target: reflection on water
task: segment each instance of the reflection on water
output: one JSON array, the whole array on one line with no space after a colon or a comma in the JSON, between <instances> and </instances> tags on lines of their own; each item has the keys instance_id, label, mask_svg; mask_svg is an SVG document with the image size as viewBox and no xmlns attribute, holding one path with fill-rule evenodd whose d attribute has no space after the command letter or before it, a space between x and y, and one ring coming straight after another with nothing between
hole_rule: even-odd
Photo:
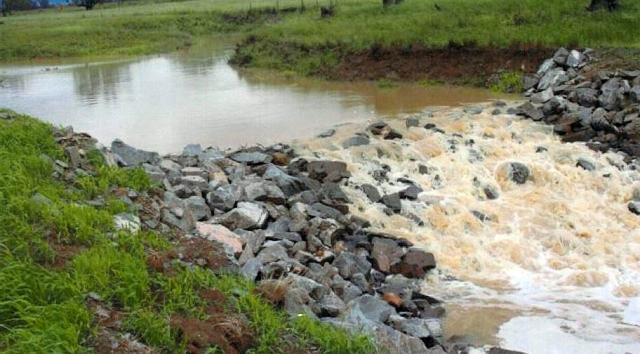
<instances>
[{"instance_id":1,"label":"reflection on water","mask_svg":"<svg viewBox=\"0 0 640 354\"><path fill-rule=\"evenodd\" d=\"M0 107L6 107L42 118L59 125L72 125L76 130L89 132L105 144L118 137L131 144L142 148L164 152L178 151L188 143L229 147L257 143L265 144L313 135L335 124L363 120L376 116L392 116L400 113L415 112L429 105L454 105L462 103L482 101L492 98L488 91L468 88L442 87L423 88L417 85L405 85L390 89L380 89L373 83L329 83L312 80L288 79L264 73L238 71L227 64L230 46L214 42L217 46L206 45L195 47L187 53L164 55L134 60L87 64L72 64L53 66L37 66L29 65L0 67Z\"/></svg>"}]
</instances>

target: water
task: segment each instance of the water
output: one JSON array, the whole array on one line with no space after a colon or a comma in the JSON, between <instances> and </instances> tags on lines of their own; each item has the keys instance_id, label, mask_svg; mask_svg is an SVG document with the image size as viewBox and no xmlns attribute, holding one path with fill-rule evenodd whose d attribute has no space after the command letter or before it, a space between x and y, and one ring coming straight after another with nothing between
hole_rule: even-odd
<instances>
[{"instance_id":1,"label":"water","mask_svg":"<svg viewBox=\"0 0 640 354\"><path fill-rule=\"evenodd\" d=\"M628 211L627 204L640 184L640 173L626 166L616 153L599 154L580 144L563 144L552 132L552 128L508 115L491 116L490 107L481 115L464 114L461 109L444 109L432 114L422 114L421 127L406 129L402 120L388 120L405 137L402 141L391 141L374 138L369 146L341 149L340 142L366 127L362 124L343 125L332 139L314 139L298 143L304 155L346 161L353 176L345 189L352 201L351 212L373 222L374 229L403 237L434 253L440 270L425 282L425 291L447 301L449 314L445 323L446 337L473 345L498 344L510 349L534 353L640 353L640 328L638 324L640 293L640 217ZM376 185L383 194L398 192L407 186L397 180L401 177L409 178L424 190L417 201L403 201L403 214L388 216L382 204L371 203L357 187L365 182ZM531 171L531 179L524 185L515 184L506 177L506 164L513 161L524 163ZM389 181L380 183L373 178L373 171L380 170L384 164L390 166ZM579 158L589 159L598 167L594 172L575 166ZM490 201L483 190L491 185L501 196ZM436 124L445 134L421 128L428 122ZM418 165L428 166L429 174L420 174ZM482 222L473 211L482 213L488 219ZM414 221L416 216L423 221L423 227Z\"/></svg>"},{"instance_id":2,"label":"water","mask_svg":"<svg viewBox=\"0 0 640 354\"><path fill-rule=\"evenodd\" d=\"M417 111L429 105L453 105L487 100L493 97L487 90L443 86L426 88L418 85L404 85L390 89L379 89L375 83L329 83L311 80L289 79L262 72L240 72L226 63L232 49L230 41L217 38L198 45L187 52L129 60L95 63L59 63L47 65L24 65L0 66L0 106L33 115L59 125L71 125L78 131L88 132L106 145L117 137L137 147L164 153L180 151L187 143L199 143L205 146L234 147L258 143L265 144L312 136L335 124L360 121L376 116L391 116L401 113Z\"/></svg>"}]
</instances>

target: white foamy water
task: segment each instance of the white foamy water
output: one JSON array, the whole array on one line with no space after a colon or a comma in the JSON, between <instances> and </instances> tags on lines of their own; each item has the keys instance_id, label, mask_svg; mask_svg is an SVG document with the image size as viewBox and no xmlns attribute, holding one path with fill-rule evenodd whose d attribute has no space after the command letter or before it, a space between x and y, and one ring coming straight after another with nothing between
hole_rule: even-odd
<instances>
[{"instance_id":1,"label":"white foamy water","mask_svg":"<svg viewBox=\"0 0 640 354\"><path fill-rule=\"evenodd\" d=\"M535 353L640 353L640 328L624 318L630 302L640 297L640 217L628 211L627 205L640 182L640 173L625 164L620 155L597 153L578 143L562 144L549 127L508 115L492 116L489 108L479 115L469 115L458 109L442 109L432 113L420 115L420 127L406 128L404 120L389 121L390 125L405 136L400 140L384 140L373 136L369 145L342 149L341 142L366 128L361 124L342 125L334 137L300 142L298 148L304 156L347 161L352 176L346 189L352 200L351 212L372 221L374 229L403 237L434 253L438 263L438 273L430 276L425 285L429 292L443 298L461 312L449 317L457 319L449 326L454 335L467 323L497 323L493 339L476 339L475 344L502 344L505 348ZM402 213L389 216L381 203L371 203L358 187L364 183L373 184L384 194L397 192L407 187L399 178L411 179L424 190L416 201L403 200ZM512 182L507 176L508 162L521 162L529 168L532 177L523 185ZM380 170L388 165L388 180L379 183L374 177L374 171ZM597 168L591 172L575 165L580 158L593 163ZM492 189L500 193L496 200L488 199L484 189ZM445 132L423 129L425 123L432 123ZM496 308L510 315L492 316ZM469 315L482 318L464 318L468 308Z\"/></svg>"}]
</instances>

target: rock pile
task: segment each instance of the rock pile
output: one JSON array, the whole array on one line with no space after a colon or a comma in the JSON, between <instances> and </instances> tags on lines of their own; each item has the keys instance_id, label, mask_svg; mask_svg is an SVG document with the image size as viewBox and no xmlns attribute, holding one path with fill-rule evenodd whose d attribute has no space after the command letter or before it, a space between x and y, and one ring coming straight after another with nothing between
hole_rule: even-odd
<instances>
[{"instance_id":1,"label":"rock pile","mask_svg":"<svg viewBox=\"0 0 640 354\"><path fill-rule=\"evenodd\" d=\"M553 57L543 62L536 74L524 78L525 90L530 100L518 108L517 113L537 121L543 121L554 126L554 131L561 136L564 141L570 142L583 141L593 149L603 152L612 149L623 152L631 159L640 157L640 70L597 70L594 65L595 59L592 50L578 51L559 48Z\"/></svg>"},{"instance_id":2,"label":"rock pile","mask_svg":"<svg viewBox=\"0 0 640 354\"><path fill-rule=\"evenodd\" d=\"M374 334L379 344L393 353L437 353L443 350L440 344L442 337L441 320L444 310L439 300L421 292L420 279L436 265L433 255L413 246L410 242L367 230L369 223L349 214L349 199L342 188L350 177L346 164L338 161L312 161L297 157L289 146L277 145L266 148L256 147L228 153L213 148L203 149L198 145L188 145L181 154L161 157L157 154L136 149L120 141L114 141L109 152L105 150L106 159L122 166L141 166L151 178L162 186L162 192L152 197L130 196L141 207L140 220L124 215L118 217L117 224L134 230L140 227L168 232L176 230L185 238L215 245L226 253L230 269L235 269L258 283L258 287L271 302L281 305L292 316L303 314L336 325L355 330L363 330ZM397 133L381 125L372 127L374 133L389 139L399 138ZM393 197L375 195L372 189L371 197L393 206ZM409 198L416 191L407 190L405 195L395 197ZM203 260L195 262L202 265L209 262L203 254Z\"/></svg>"}]
</instances>

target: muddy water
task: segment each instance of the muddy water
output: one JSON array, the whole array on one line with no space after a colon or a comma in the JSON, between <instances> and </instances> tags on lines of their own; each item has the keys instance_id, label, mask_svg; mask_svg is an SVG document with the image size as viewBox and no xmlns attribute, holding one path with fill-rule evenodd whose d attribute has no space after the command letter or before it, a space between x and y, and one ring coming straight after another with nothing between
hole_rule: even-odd
<instances>
[{"instance_id":1,"label":"muddy water","mask_svg":"<svg viewBox=\"0 0 640 354\"><path fill-rule=\"evenodd\" d=\"M422 87L418 85L403 85L393 88L380 88L374 83L325 83L311 80L289 79L264 73L238 71L226 63L232 49L230 41L215 38L193 47L189 52L130 60L83 64L76 63L0 66L0 106L31 114L59 125L72 125L76 130L88 132L105 144L117 137L137 147L166 153L179 151L188 143L199 143L205 146L233 147L258 143L266 144L315 135L329 126L340 123L361 121L376 116L388 116L417 111L429 105L455 105L463 103L484 101L494 97L486 90L451 87Z\"/></svg>"},{"instance_id":2,"label":"muddy water","mask_svg":"<svg viewBox=\"0 0 640 354\"><path fill-rule=\"evenodd\" d=\"M596 154L580 144L562 144L552 133L550 128L508 115L467 115L457 108L422 115L421 125L435 123L444 133L418 127L406 129L402 120L391 121L393 126L405 136L403 140L388 141L374 138L370 145L341 149L341 141L364 129L363 123L340 127L335 137L301 142L300 149L309 155L346 161L353 176L347 189L353 202L351 211L373 221L376 229L406 238L435 254L440 270L425 283L426 290L450 302L445 328L450 339L476 345L500 344L510 349L536 353L640 353L640 328L627 324L639 321L632 313L638 309L640 290L640 218L627 210L627 204L640 180L640 174L626 166L617 154ZM401 214L387 215L382 204L370 202L357 187L365 182L376 185L383 194L397 192L407 186L397 180L402 177L411 179L424 190L417 201L404 200ZM507 176L507 162L522 162L531 170L531 178L523 185L513 183ZM377 182L372 175L384 165L389 166L388 181ZM595 164L596 171L587 171L575 165L581 157ZM500 195L496 200L487 199L485 188L491 188ZM429 173L419 173L419 165L425 166ZM425 222L421 227L415 219Z\"/></svg>"}]
</instances>

